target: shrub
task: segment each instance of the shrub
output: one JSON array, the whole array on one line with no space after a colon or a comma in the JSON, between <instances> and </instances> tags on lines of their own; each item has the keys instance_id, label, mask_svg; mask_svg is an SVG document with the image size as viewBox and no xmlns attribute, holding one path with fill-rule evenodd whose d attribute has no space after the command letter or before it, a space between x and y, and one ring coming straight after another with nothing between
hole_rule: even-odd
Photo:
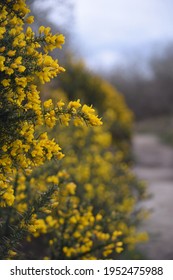
<instances>
[{"instance_id":1,"label":"shrub","mask_svg":"<svg viewBox=\"0 0 173 280\"><path fill-rule=\"evenodd\" d=\"M146 239L145 233L137 234L136 225L144 213L137 207L137 203L146 197L145 188L133 175L124 160L125 149L121 145L124 140L128 142L130 133L131 114L120 96L106 83L84 71L84 75L79 81L71 79L62 85L57 98L53 95L53 100L49 98L41 102L38 83L47 83L65 69L60 66L57 59L53 59L50 53L54 48L60 48L64 41L63 34L52 34L50 27L41 26L36 35L28 24L32 24L34 18L26 15L30 12L23 0L0 1L0 69L1 73L0 82L1 95L0 100L0 205L1 220L0 235L1 242L0 255L1 259L81 259L116 258L123 250L127 251L137 243ZM76 82L82 83L83 90L81 97L82 102L87 101L88 105L82 105L77 97L77 91ZM102 113L105 125L101 127L102 121L96 114L91 104L92 100L96 106L98 100L98 110ZM84 90L89 98L85 100ZM113 133L112 127L119 129ZM63 90L69 92L63 95ZM86 77L85 84L82 78ZM117 132L125 131L125 134Z\"/></svg>"},{"instance_id":2,"label":"shrub","mask_svg":"<svg viewBox=\"0 0 173 280\"><path fill-rule=\"evenodd\" d=\"M101 125L101 120L94 115L94 111L86 110L87 105L83 105L80 110L76 110L75 115L68 104L62 111L58 103L55 107L51 100L47 100L42 104L40 98L40 93L37 88L37 82L45 83L49 81L60 73L64 71L64 67L59 66L58 61L53 59L48 53L56 48L60 48L64 42L64 38L62 34L57 34L53 35L50 28L41 26L36 35L30 26L23 28L28 24L32 24L34 19L32 16L26 17L30 11L23 0L9 0L0 2L0 69L1 73L0 82L0 90L1 94L0 103L0 152L0 207L8 209L2 209L2 213L6 213L3 217L1 232L1 239L3 237L2 256L7 256L11 245L7 235L12 235L9 222L15 197L16 178L22 173L28 175L32 173L33 169L52 159L60 160L63 156L61 149L54 139L49 139L46 126L51 128L55 125L59 118L73 119L77 117L91 125ZM26 223L23 220L19 222L21 228L25 224L25 230L31 219L34 214L33 210L28 210L27 214ZM39 132L42 127L42 133ZM23 210L27 209L26 205Z\"/></svg>"}]
</instances>

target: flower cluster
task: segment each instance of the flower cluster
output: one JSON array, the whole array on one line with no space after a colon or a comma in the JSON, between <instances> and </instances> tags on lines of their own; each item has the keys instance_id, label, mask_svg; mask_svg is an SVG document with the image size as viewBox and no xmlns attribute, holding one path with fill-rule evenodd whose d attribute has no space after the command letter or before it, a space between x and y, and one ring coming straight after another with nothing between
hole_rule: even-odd
<instances>
[{"instance_id":1,"label":"flower cluster","mask_svg":"<svg viewBox=\"0 0 173 280\"><path fill-rule=\"evenodd\" d=\"M51 99L48 100L43 103L44 108L45 112L44 116L46 125L51 128L55 126L57 119L62 124L66 126L68 126L72 120L75 126L82 125L85 123L90 126L98 126L102 125L102 122L100 118L95 114L95 111L93 107L85 104L82 106L79 99L76 101L70 101L68 105L67 105L62 101L58 101L56 106L55 107Z\"/></svg>"}]
</instances>

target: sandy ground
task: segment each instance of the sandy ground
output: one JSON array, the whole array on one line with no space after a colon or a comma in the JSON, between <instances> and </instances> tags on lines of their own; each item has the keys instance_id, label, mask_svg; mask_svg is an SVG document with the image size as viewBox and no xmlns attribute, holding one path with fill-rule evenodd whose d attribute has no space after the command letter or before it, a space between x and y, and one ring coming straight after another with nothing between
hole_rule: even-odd
<instances>
[{"instance_id":1,"label":"sandy ground","mask_svg":"<svg viewBox=\"0 0 173 280\"><path fill-rule=\"evenodd\" d=\"M145 203L144 206L152 209L149 219L143 223L142 229L146 230L150 236L150 241L146 244L139 247L144 253L147 259L166 259L164 260L173 259L173 149L159 142L159 140L156 136L150 135L145 135L140 134L135 136L133 142L133 150L136 161L136 165L134 170L138 177L145 180L148 185L148 191L153 197Z\"/></svg>"}]
</instances>

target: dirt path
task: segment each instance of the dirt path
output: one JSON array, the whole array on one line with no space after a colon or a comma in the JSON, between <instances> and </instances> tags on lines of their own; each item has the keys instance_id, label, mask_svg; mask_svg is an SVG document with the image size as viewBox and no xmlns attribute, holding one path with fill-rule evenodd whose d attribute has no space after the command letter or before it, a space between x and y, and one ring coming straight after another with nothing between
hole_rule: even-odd
<instances>
[{"instance_id":1,"label":"dirt path","mask_svg":"<svg viewBox=\"0 0 173 280\"><path fill-rule=\"evenodd\" d=\"M149 201L145 202L145 207L152 208L152 212L149 219L143 223L142 229L148 230L150 236L150 240L147 245L142 245L141 248L145 255L149 259L173 259L173 149L159 142L159 140L156 136L150 135L135 135L133 142L133 148L134 154L136 161L136 165L134 170L138 177L145 180L148 185L148 190L153 196Z\"/></svg>"}]
</instances>

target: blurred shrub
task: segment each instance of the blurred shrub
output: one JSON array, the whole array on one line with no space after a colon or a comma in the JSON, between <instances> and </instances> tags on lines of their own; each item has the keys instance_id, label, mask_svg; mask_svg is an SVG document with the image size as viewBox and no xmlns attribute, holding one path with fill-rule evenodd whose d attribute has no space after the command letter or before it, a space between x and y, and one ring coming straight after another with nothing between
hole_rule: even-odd
<instances>
[{"instance_id":1,"label":"blurred shrub","mask_svg":"<svg viewBox=\"0 0 173 280\"><path fill-rule=\"evenodd\" d=\"M98 128L91 128L79 125L77 118L74 126L71 126L67 129L63 127L54 127L50 134L57 139L66 155L63 160L62 165L51 162L43 168L36 170L32 176L30 182L34 197L34 189L38 190L40 187L46 190L47 183L58 184L60 179L64 178L67 182L63 183L57 196L57 200L58 204L52 214L48 214L49 219L53 219L53 223L57 226L50 227L47 223L47 218L43 221L44 225L44 237L41 238L39 231L35 233L29 239L30 243L30 255L36 254L37 247L32 247L32 244L39 244L38 240L34 241L35 238L39 239L40 243L45 250L42 250L42 257L61 259L93 259L118 258L117 254L124 251L126 253L130 250L134 249L137 243L147 241L147 236L145 232L138 233L137 226L140 221L145 218L146 212L139 208L139 203L147 197L145 185L136 178L130 170L129 166L124 161L124 153L120 151L112 140L112 135L109 130L109 122ZM57 102L56 98L61 96L62 100L68 100L64 92L53 91L51 95L52 99ZM51 248L47 245L51 242Z\"/></svg>"},{"instance_id":2,"label":"blurred shrub","mask_svg":"<svg viewBox=\"0 0 173 280\"><path fill-rule=\"evenodd\" d=\"M59 190L54 193L51 198L51 204L49 205L34 217L27 239L23 244L25 258L68 259L105 259L110 258L117 259L119 254L126 253L134 249L137 243L147 241L147 235L143 232L138 233L137 226L140 221L145 218L145 212L139 208L139 202L146 198L146 192L145 185L137 180L123 160L123 153L119 151L113 146L111 134L105 124L104 127L92 129L85 126L81 127L70 127L66 129L62 127L56 127L50 132L52 137L57 138L62 147L63 151L66 155L61 163L50 162L41 168L37 168L30 176L24 177L20 177L16 190L18 194L15 206L18 211L22 211L23 205L27 205L29 200L33 201L37 197L39 192L46 192L48 184L59 185ZM42 249L37 256L38 248Z\"/></svg>"},{"instance_id":3,"label":"blurred shrub","mask_svg":"<svg viewBox=\"0 0 173 280\"><path fill-rule=\"evenodd\" d=\"M131 138L133 115L131 111L130 111L125 102L124 98L115 88L105 81L88 70L82 62L76 62L69 58L69 62L65 64L68 70L59 82L59 86L65 91L69 99L75 98L80 100L85 103L89 104L93 104L94 106L102 116L104 122L105 120L108 126L109 123L109 128L111 133L113 137L113 141L123 149L128 147ZM54 81L54 82L56 86L56 81Z\"/></svg>"}]
</instances>

